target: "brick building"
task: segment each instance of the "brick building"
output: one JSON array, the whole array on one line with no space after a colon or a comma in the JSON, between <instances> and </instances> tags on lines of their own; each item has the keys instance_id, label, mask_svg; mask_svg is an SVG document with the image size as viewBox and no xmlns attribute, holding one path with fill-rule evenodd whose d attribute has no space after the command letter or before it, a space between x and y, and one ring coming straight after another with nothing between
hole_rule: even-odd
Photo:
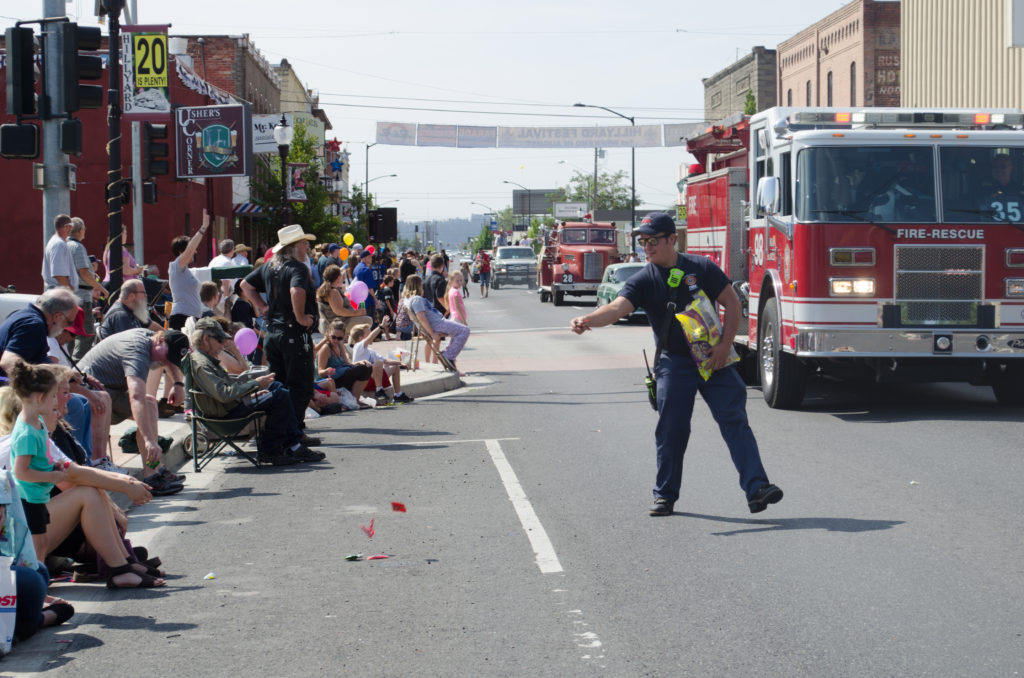
<instances>
[{"instance_id":1,"label":"brick building","mask_svg":"<svg viewBox=\"0 0 1024 678\"><path fill-rule=\"evenodd\" d=\"M703 80L704 92L704 120L711 122L721 120L735 114L744 112L748 90L753 94L758 111L777 105L776 50L758 46L749 53L726 68Z\"/></svg>"},{"instance_id":2,"label":"brick building","mask_svg":"<svg viewBox=\"0 0 1024 678\"><path fill-rule=\"evenodd\" d=\"M901 8L899 0L853 0L846 5L777 46L779 104L786 106L900 106L900 30Z\"/></svg>"}]
</instances>

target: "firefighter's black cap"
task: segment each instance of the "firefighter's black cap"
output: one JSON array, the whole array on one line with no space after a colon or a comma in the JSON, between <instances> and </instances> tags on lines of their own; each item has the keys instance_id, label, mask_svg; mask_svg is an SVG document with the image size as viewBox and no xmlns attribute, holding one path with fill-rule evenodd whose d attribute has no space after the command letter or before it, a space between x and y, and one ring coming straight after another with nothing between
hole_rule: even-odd
<instances>
[{"instance_id":1,"label":"firefighter's black cap","mask_svg":"<svg viewBox=\"0 0 1024 678\"><path fill-rule=\"evenodd\" d=\"M646 235L667 235L676 233L676 228L675 223L671 216L664 212L654 212L645 216L638 227L633 232Z\"/></svg>"}]
</instances>

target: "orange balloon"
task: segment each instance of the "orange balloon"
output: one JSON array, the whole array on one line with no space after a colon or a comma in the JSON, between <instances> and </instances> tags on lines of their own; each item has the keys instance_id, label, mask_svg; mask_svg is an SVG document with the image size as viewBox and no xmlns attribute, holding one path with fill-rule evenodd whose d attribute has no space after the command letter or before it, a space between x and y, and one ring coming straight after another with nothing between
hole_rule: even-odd
<instances>
[{"instance_id":1,"label":"orange balloon","mask_svg":"<svg viewBox=\"0 0 1024 678\"><path fill-rule=\"evenodd\" d=\"M350 252L348 248L342 247L339 251L339 258L342 262L349 258Z\"/></svg>"}]
</instances>

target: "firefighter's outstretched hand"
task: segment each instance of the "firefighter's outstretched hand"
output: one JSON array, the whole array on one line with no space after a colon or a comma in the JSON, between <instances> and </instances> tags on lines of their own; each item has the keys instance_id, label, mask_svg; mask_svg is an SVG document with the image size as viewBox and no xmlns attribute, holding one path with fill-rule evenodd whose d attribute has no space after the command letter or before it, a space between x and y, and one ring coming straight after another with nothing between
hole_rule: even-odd
<instances>
[{"instance_id":1,"label":"firefighter's outstretched hand","mask_svg":"<svg viewBox=\"0 0 1024 678\"><path fill-rule=\"evenodd\" d=\"M722 341L711 348L710 361L710 367L714 372L725 367L730 356L731 344Z\"/></svg>"},{"instance_id":2,"label":"firefighter's outstretched hand","mask_svg":"<svg viewBox=\"0 0 1024 678\"><path fill-rule=\"evenodd\" d=\"M571 320L570 329L577 334L582 334L586 331L591 329L590 321L586 319L586 316L579 316Z\"/></svg>"}]
</instances>

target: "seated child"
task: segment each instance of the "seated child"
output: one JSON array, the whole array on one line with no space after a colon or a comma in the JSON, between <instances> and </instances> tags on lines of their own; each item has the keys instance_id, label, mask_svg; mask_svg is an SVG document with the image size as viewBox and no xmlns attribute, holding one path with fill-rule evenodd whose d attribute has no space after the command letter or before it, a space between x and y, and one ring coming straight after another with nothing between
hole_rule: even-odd
<instances>
[{"instance_id":1,"label":"seated child","mask_svg":"<svg viewBox=\"0 0 1024 678\"><path fill-rule=\"evenodd\" d=\"M383 379L385 373L390 379L395 391L394 402L406 403L414 400L402 392L400 381L400 373L401 365L400 361L387 359L369 347L381 332L381 326L371 331L369 324L361 324L352 328L349 337L349 341L352 346L352 360L354 364L364 360L370 363L372 367L372 380L377 385L376 394L377 398L387 400ZM385 316L382 326L390 322L390 317Z\"/></svg>"}]
</instances>

